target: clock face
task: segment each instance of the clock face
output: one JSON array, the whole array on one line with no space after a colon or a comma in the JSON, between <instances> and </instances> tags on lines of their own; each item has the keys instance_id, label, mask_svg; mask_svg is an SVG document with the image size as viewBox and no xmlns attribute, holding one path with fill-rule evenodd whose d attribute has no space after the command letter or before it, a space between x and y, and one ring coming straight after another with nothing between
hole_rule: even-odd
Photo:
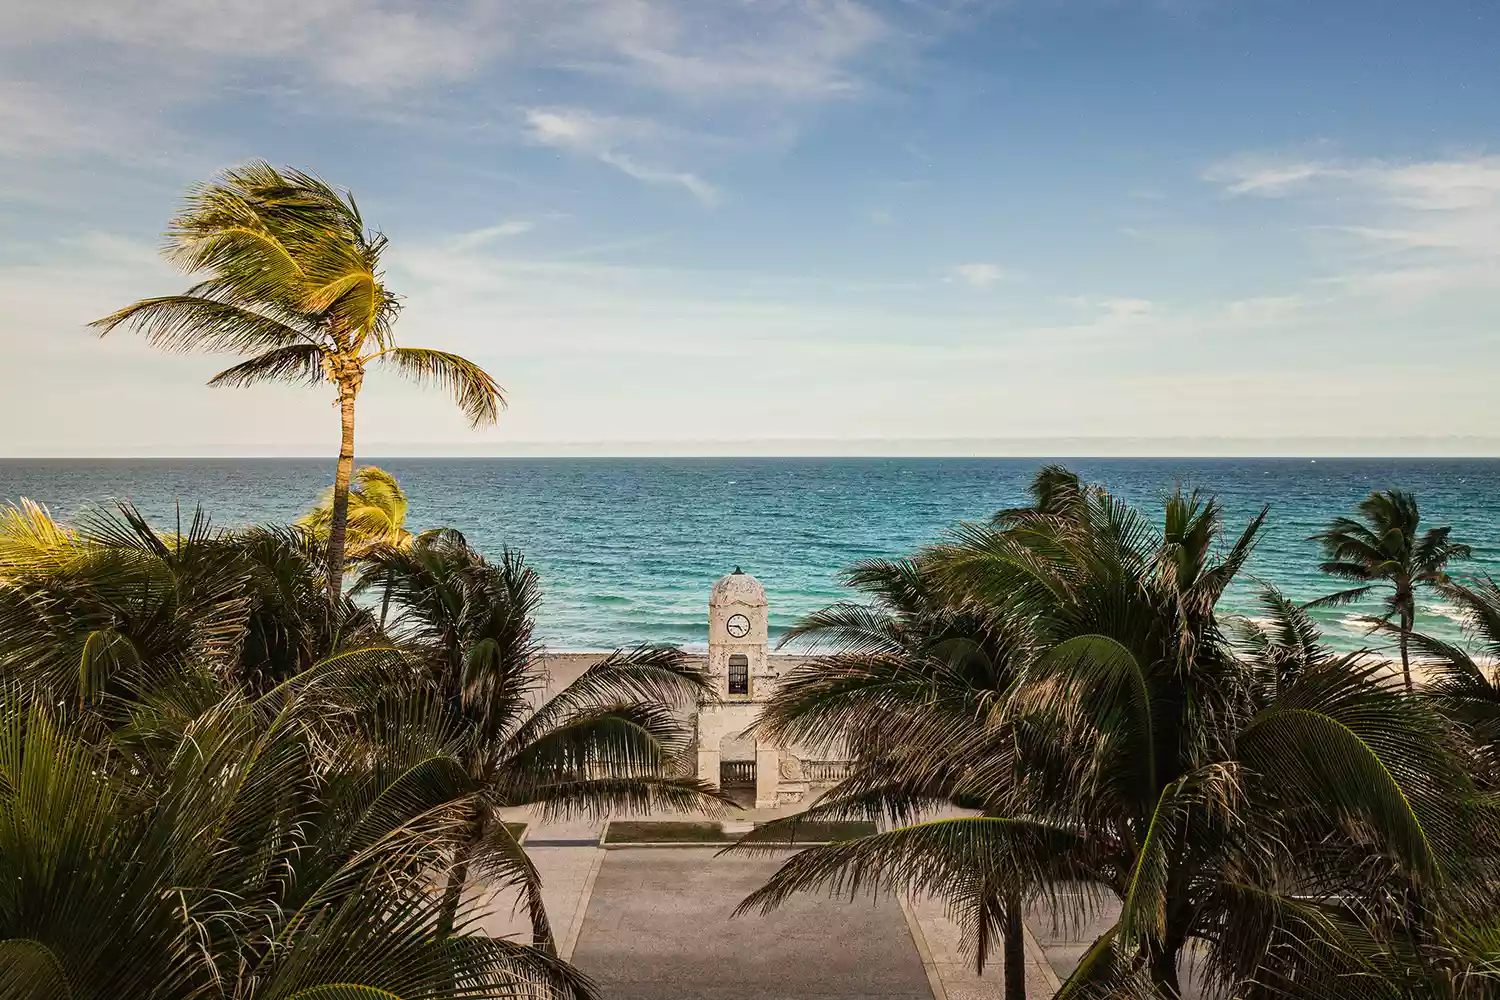
<instances>
[{"instance_id":1,"label":"clock face","mask_svg":"<svg viewBox=\"0 0 1500 1000\"><path fill-rule=\"evenodd\" d=\"M750 623L747 617L742 614L736 613L730 617L726 623L726 630L732 637L739 638L745 637L750 632Z\"/></svg>"}]
</instances>

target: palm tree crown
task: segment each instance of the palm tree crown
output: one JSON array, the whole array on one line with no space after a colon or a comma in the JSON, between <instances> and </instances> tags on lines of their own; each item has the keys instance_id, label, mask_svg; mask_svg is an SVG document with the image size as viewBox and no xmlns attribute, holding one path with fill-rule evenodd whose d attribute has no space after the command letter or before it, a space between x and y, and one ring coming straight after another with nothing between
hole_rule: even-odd
<instances>
[{"instance_id":1,"label":"palm tree crown","mask_svg":"<svg viewBox=\"0 0 1500 1000\"><path fill-rule=\"evenodd\" d=\"M1381 585L1389 586L1384 620L1396 619L1404 679L1407 690L1412 691L1408 646L1415 619L1415 588L1448 583L1446 568L1451 560L1470 557L1470 546L1450 541L1451 527L1443 526L1420 533L1421 516L1415 496L1402 490L1373 491L1357 508L1363 520L1342 516L1333 519L1325 529L1310 538L1321 543L1325 557L1319 569L1335 577L1355 582L1359 585L1324 597L1313 604L1341 604L1359 600Z\"/></svg>"},{"instance_id":2,"label":"palm tree crown","mask_svg":"<svg viewBox=\"0 0 1500 1000\"><path fill-rule=\"evenodd\" d=\"M1469 892L1475 791L1452 750L1448 729L1428 705L1391 689L1359 653L1340 657L1324 649L1304 613L1273 593L1265 599L1273 623L1235 647L1216 606L1252 551L1264 513L1237 536L1224 537L1218 504L1197 494L1176 494L1155 524L1100 489L1088 487L1052 513L1037 511L962 528L954 542L921 553L916 562L947 615L914 615L898 607L915 589L882 585L869 619L880 627L838 632L843 650L793 675L768 708L768 725L791 737L851 737L857 770L803 818L880 818L888 829L793 856L744 906L771 908L799 890L881 888L929 892L947 901L976 953L993 941L1009 901L1042 896L1062 919L1115 902L1119 918L1083 957L1060 997L1178 997L1181 956L1196 950L1214 988L1241 997L1349 995L1369 984L1372 996L1403 995L1376 985L1408 977L1403 941L1429 939L1447 892ZM979 622L965 643L908 641L943 618ZM858 622L856 614L829 610L811 628ZM772 838L775 825L751 835L751 843Z\"/></svg>"},{"instance_id":3,"label":"palm tree crown","mask_svg":"<svg viewBox=\"0 0 1500 1000\"><path fill-rule=\"evenodd\" d=\"M499 385L476 363L444 351L396 346L392 327L401 307L397 296L386 287L381 262L387 237L368 230L353 198L309 174L258 161L224 172L212 183L193 189L167 232L167 258L187 273L207 275L183 294L143 299L93 323L103 336L123 324L137 329L153 344L170 351L232 352L251 356L211 378L209 385L246 386L265 381L333 383L341 413L342 435L329 528L329 590L336 598L342 587L348 495L353 460L355 403L369 365L377 363L417 382L435 384L449 391L474 427L495 422L504 401Z\"/></svg>"},{"instance_id":4,"label":"palm tree crown","mask_svg":"<svg viewBox=\"0 0 1500 1000\"><path fill-rule=\"evenodd\" d=\"M408 498L394 475L376 466L365 466L354 471L348 497L346 542L346 559L355 561L376 545L392 545L399 548L408 548L416 536L405 527L409 506ZM311 531L319 538L326 539L331 530L335 497L333 489L329 488L321 499L296 524Z\"/></svg>"}]
</instances>

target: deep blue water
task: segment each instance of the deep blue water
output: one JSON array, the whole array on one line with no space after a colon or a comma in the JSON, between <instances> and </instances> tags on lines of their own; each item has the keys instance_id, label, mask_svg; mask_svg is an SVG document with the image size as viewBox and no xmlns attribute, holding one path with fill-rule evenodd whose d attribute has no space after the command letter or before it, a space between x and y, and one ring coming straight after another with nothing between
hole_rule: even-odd
<instances>
[{"instance_id":1,"label":"deep blue water","mask_svg":"<svg viewBox=\"0 0 1500 1000\"><path fill-rule=\"evenodd\" d=\"M485 552L518 547L543 575L547 595L541 631L558 648L598 648L649 640L697 644L706 641L706 598L712 580L740 564L768 587L774 629L846 594L836 580L841 567L863 557L900 555L942 536L953 523L1028 502L1025 489L1040 459L428 459L366 459L397 474L410 496L412 527L456 526ZM1500 460L1300 459L1073 459L1065 463L1131 501L1159 512L1159 498L1178 482L1217 493L1236 528L1268 502L1272 515L1250 569L1298 599L1310 599L1338 586L1316 571L1317 546L1304 540L1332 516L1347 511L1374 488L1399 487L1416 492L1427 523L1449 525L1475 548L1476 560L1456 567L1460 572L1496 572L1500 561ZM222 524L293 519L315 500L331 475L331 463L317 460L162 460L0 460L0 499L33 498L67 518L94 502L128 498L167 527L179 500L185 512L200 503ZM1428 596L1419 625L1439 634L1456 635L1447 609ZM1231 608L1249 611L1247 580L1227 600ZM1319 612L1333 630L1355 608ZM1365 641L1346 635L1340 644Z\"/></svg>"}]
</instances>

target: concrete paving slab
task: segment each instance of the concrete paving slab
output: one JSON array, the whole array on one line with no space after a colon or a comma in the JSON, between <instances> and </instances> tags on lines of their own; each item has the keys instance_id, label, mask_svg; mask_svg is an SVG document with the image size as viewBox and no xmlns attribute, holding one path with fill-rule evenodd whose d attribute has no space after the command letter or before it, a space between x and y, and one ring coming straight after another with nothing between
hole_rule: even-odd
<instances>
[{"instance_id":1,"label":"concrete paving slab","mask_svg":"<svg viewBox=\"0 0 1500 1000\"><path fill-rule=\"evenodd\" d=\"M822 1000L928 1000L933 994L905 919L895 900L846 902L812 894L796 897L770 916L729 916L737 904L776 871L776 858L715 857L715 849L682 848L669 850L623 849L607 851L597 874L572 960L600 983L603 994L615 1000L761 1000L799 998Z\"/></svg>"},{"instance_id":2,"label":"concrete paving slab","mask_svg":"<svg viewBox=\"0 0 1500 1000\"><path fill-rule=\"evenodd\" d=\"M909 902L909 909L918 923L931 958L933 974L939 979L946 1000L997 1000L1004 995L1004 964L998 948L991 956L983 974L976 971L972 957L964 948L960 928L948 917L943 901L925 896ZM1046 956L1033 936L1028 932L1025 944L1026 966L1026 994L1029 1000L1047 1000L1056 994L1060 982L1047 962Z\"/></svg>"}]
</instances>

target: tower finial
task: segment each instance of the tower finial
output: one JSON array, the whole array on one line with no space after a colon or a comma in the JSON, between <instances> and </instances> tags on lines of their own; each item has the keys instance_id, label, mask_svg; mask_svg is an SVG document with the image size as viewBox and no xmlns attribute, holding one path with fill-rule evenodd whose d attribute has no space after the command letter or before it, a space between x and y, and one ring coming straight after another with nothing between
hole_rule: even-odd
<instances>
[{"instance_id":1,"label":"tower finial","mask_svg":"<svg viewBox=\"0 0 1500 1000\"><path fill-rule=\"evenodd\" d=\"M742 569L737 565L733 571L733 575L743 575Z\"/></svg>"}]
</instances>

